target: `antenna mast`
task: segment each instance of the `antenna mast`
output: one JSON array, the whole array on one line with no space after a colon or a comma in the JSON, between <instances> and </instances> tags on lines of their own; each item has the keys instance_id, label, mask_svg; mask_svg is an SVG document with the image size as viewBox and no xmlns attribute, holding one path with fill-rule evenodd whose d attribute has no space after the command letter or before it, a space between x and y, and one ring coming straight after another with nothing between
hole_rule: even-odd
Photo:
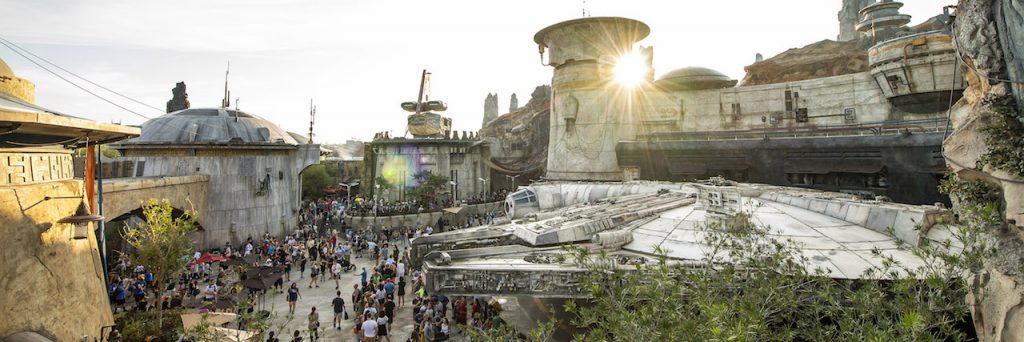
<instances>
[{"instance_id":1,"label":"antenna mast","mask_svg":"<svg viewBox=\"0 0 1024 342\"><path fill-rule=\"evenodd\" d=\"M313 129L316 110L316 108L313 104L313 100L311 97L310 104L310 124L309 131L308 144L313 144Z\"/></svg>"},{"instance_id":2,"label":"antenna mast","mask_svg":"<svg viewBox=\"0 0 1024 342\"><path fill-rule=\"evenodd\" d=\"M225 72L225 76L224 95L222 102L222 108L229 108L230 106L230 93L228 89L228 79L230 67L230 61L228 61L227 68Z\"/></svg>"},{"instance_id":3,"label":"antenna mast","mask_svg":"<svg viewBox=\"0 0 1024 342\"><path fill-rule=\"evenodd\" d=\"M421 82L418 95L415 114L419 114L422 112L423 106L424 87L426 79L428 74L425 68L421 75Z\"/></svg>"}]
</instances>

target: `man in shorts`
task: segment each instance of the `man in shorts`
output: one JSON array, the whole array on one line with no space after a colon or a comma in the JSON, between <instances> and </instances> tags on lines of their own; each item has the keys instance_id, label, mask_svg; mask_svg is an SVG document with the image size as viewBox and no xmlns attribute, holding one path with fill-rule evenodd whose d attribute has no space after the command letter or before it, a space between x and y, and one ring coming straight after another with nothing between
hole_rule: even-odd
<instances>
[{"instance_id":1,"label":"man in shorts","mask_svg":"<svg viewBox=\"0 0 1024 342\"><path fill-rule=\"evenodd\" d=\"M341 292L337 290L336 294L336 298L334 298L332 302L334 313L334 327L338 330L340 330L341 322L343 319L347 319L347 311L345 307L345 301L341 297Z\"/></svg>"}]
</instances>

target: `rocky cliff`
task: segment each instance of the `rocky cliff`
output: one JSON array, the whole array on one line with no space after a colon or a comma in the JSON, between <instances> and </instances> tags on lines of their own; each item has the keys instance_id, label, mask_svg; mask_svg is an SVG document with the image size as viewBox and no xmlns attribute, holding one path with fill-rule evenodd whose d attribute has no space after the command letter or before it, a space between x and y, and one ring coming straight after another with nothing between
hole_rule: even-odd
<instances>
[{"instance_id":1,"label":"rocky cliff","mask_svg":"<svg viewBox=\"0 0 1024 342\"><path fill-rule=\"evenodd\" d=\"M550 104L551 89L547 84L536 87L526 105L519 107L515 110L501 115L485 124L480 131L480 136L491 142L491 157L492 168L501 173L509 174L530 175L541 175L546 161L549 136Z\"/></svg>"},{"instance_id":2,"label":"rocky cliff","mask_svg":"<svg viewBox=\"0 0 1024 342\"><path fill-rule=\"evenodd\" d=\"M982 181L998 187L1002 195L1002 203L991 203L1001 210L1003 221L983 228L994 243L995 255L987 260L985 268L974 284L982 295L972 298L975 327L982 341L1024 341L1024 236L1024 157L1024 113L1021 109L1024 102L1024 59L1024 4L1018 0L959 0L953 27L956 45L964 64L961 69L970 85L952 111L953 131L943 144L947 165L962 180ZM954 205L961 208L967 204L954 198Z\"/></svg>"},{"instance_id":3,"label":"rocky cliff","mask_svg":"<svg viewBox=\"0 0 1024 342\"><path fill-rule=\"evenodd\" d=\"M869 70L867 51L860 41L848 41L840 42L829 40L824 40L803 47L790 49L778 55L745 67L746 74L740 84L744 86L788 82L861 72Z\"/></svg>"}]
</instances>

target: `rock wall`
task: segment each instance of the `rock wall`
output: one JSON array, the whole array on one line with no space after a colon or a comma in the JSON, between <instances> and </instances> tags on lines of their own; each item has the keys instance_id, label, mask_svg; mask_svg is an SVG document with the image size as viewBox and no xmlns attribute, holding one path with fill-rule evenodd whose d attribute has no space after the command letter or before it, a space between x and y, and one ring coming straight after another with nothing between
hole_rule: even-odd
<instances>
[{"instance_id":1,"label":"rock wall","mask_svg":"<svg viewBox=\"0 0 1024 342\"><path fill-rule=\"evenodd\" d=\"M838 42L830 40L824 40L799 48L793 48L773 57L745 67L746 74L741 82L742 86L769 84L803 80L869 71L868 57L867 52L861 42L855 40Z\"/></svg>"},{"instance_id":2,"label":"rock wall","mask_svg":"<svg viewBox=\"0 0 1024 342\"><path fill-rule=\"evenodd\" d=\"M482 122L482 126L493 120L498 117L498 107L497 94L493 94L489 93L485 99L484 108L484 114Z\"/></svg>"},{"instance_id":3,"label":"rock wall","mask_svg":"<svg viewBox=\"0 0 1024 342\"><path fill-rule=\"evenodd\" d=\"M550 100L551 90L549 85L541 85L534 88L529 100L526 104L515 111L503 114L487 123L480 131L480 137L489 141L492 170L500 174L491 177L499 187L515 188L511 180L500 175L517 175L522 176L521 180L534 179L543 174L543 168L546 164L550 121Z\"/></svg>"},{"instance_id":4,"label":"rock wall","mask_svg":"<svg viewBox=\"0 0 1024 342\"><path fill-rule=\"evenodd\" d=\"M87 335L90 340L98 337L103 326L114 324L107 299L100 256L95 235L90 231L88 239L72 240L72 225L55 223L61 218L73 214L83 199L83 184L78 179L48 182L0 187L0 237L0 284L0 310L4 318L0 320L0 339L19 332L34 332L56 341L76 341Z\"/></svg>"},{"instance_id":5,"label":"rock wall","mask_svg":"<svg viewBox=\"0 0 1024 342\"><path fill-rule=\"evenodd\" d=\"M1024 79L1021 57L1024 53L1024 4L1017 0L961 0L958 5L954 27L955 42L965 65L961 69L969 83L969 87L952 111L953 131L944 143L944 155L949 166L961 179L983 180L999 186L1003 193L1006 222L1002 230L989 231L996 247L996 255L988 261L979 285L986 295L973 301L974 322L981 341L1024 341L1024 269L1020 266L1024 255L1024 203L1024 178L1020 169L1014 169L1011 162L998 168L984 162L986 153L1002 148L1020 167L1024 154L1019 146L1024 146L1021 105L1024 101L1021 85ZM991 139L991 134L1001 134L1012 139ZM992 131L993 124L1000 122L999 131Z\"/></svg>"}]
</instances>

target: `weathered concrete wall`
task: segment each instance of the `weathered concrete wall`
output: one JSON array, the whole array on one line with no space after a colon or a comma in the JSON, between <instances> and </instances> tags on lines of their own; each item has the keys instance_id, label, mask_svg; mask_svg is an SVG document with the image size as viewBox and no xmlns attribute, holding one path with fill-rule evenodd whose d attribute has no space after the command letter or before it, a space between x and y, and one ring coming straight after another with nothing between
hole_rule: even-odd
<instances>
[{"instance_id":1,"label":"weathered concrete wall","mask_svg":"<svg viewBox=\"0 0 1024 342\"><path fill-rule=\"evenodd\" d=\"M104 217L109 221L140 208L151 199L163 200L167 199L173 207L183 210L195 210L200 211L197 220L200 225L204 223L202 209L207 207L207 198L209 175L189 175L187 176L148 178L122 178L103 181L104 201L103 200Z\"/></svg>"},{"instance_id":2,"label":"weathered concrete wall","mask_svg":"<svg viewBox=\"0 0 1024 342\"><path fill-rule=\"evenodd\" d=\"M379 229L385 227L414 227L418 224L421 226L434 226L436 229L436 223L443 217L447 216L450 221L460 222L464 216L468 215L488 213L494 211L496 216L500 217L503 210L504 202L496 202L474 205L467 205L462 209L460 218L453 218L457 216L450 213L444 212L437 212L417 214L386 216L375 217L371 216L363 217L356 217L346 216L345 221L355 228L360 229L371 227Z\"/></svg>"},{"instance_id":3,"label":"weathered concrete wall","mask_svg":"<svg viewBox=\"0 0 1024 342\"><path fill-rule=\"evenodd\" d=\"M901 110L888 101L880 86L888 87L883 75L862 72L852 74L781 83L718 89L648 92L648 107L643 109L643 130L638 134L665 132L710 132L731 130L794 129L809 129L818 127L876 123L888 121L913 120L940 120L945 118L946 108L940 108L918 113ZM923 92L948 89L952 86L962 90L964 82L960 72L953 78L953 56L948 36L930 38L927 52L937 54L914 60L914 64L902 68L913 72L913 91ZM798 122L795 117L795 108L806 108L809 119L805 122ZM792 104L787 107L787 93L792 99ZM923 127L934 130L945 125ZM852 117L843 116L848 111L852 111ZM947 94L939 99L948 99Z\"/></svg>"},{"instance_id":4,"label":"weathered concrete wall","mask_svg":"<svg viewBox=\"0 0 1024 342\"><path fill-rule=\"evenodd\" d=\"M477 143L481 141L432 139L400 139L396 140L376 140L371 145L375 151L374 156L368 163L373 163L376 176L382 176L395 187L374 195L378 198L390 201L403 201L412 200L411 196L403 195L402 186L408 191L417 185L414 176L421 171L430 171L435 175L447 177L458 184L454 188L457 193L457 199L464 199L483 194L490 181L480 181L489 177L489 170L484 162L488 151ZM368 194L374 186L372 182L361 185Z\"/></svg>"},{"instance_id":5,"label":"weathered concrete wall","mask_svg":"<svg viewBox=\"0 0 1024 342\"><path fill-rule=\"evenodd\" d=\"M144 166L135 166L146 177L171 177L195 175L205 175L209 177L206 205L202 207L197 206L200 222L204 229L202 233L203 247L221 246L229 240L235 245L250 236L255 238L266 232L276 235L282 235L297 227L301 188L299 174L308 166L318 162L318 145L303 145L293 149L175 149L159 150L145 149L127 150L124 159L145 162Z\"/></svg>"},{"instance_id":6,"label":"weathered concrete wall","mask_svg":"<svg viewBox=\"0 0 1024 342\"><path fill-rule=\"evenodd\" d=\"M76 341L83 336L98 337L102 326L113 324L113 318L107 301L102 268L95 235L90 231L88 239L72 240L72 225L55 223L60 219L74 213L83 199L82 182L75 180L63 180L23 185L0 186L0 237L0 284L0 310L3 314L0 324L0 338L24 331L35 331L55 341ZM50 200L43 199L50 195Z\"/></svg>"},{"instance_id":7,"label":"weathered concrete wall","mask_svg":"<svg viewBox=\"0 0 1024 342\"><path fill-rule=\"evenodd\" d=\"M638 123L633 117L632 104L640 100L636 89L613 83L612 66L619 54L634 50L633 45L648 35L649 29L646 24L631 19L608 17L590 17L563 22L547 27L535 35L534 39L540 46L550 48L548 64L554 68L551 85L552 98L546 178L554 180L580 180L615 181L623 179L615 157L616 141L633 139Z\"/></svg>"},{"instance_id":8,"label":"weathered concrete wall","mask_svg":"<svg viewBox=\"0 0 1024 342\"><path fill-rule=\"evenodd\" d=\"M1024 341L1024 276L1019 266L1024 253L1024 179L1009 172L987 166L979 168L977 161L990 148L986 143L985 127L992 122L993 115L1014 115L1010 120L1021 120L1024 116L1020 110L1015 113L997 113L992 104L1015 100L1018 110L1024 99L1021 87L1024 77L1021 73L1024 53L1024 4L1016 0L961 0L958 5L957 16L954 24L955 38L966 65L962 70L970 85L953 110L953 133L944 141L945 155L949 167L963 179L981 179L1000 186L1004 195L1006 230L990 232L996 244L997 254L988 262L982 278L987 280L979 286L988 294L973 305L975 326L982 341Z\"/></svg>"}]
</instances>

